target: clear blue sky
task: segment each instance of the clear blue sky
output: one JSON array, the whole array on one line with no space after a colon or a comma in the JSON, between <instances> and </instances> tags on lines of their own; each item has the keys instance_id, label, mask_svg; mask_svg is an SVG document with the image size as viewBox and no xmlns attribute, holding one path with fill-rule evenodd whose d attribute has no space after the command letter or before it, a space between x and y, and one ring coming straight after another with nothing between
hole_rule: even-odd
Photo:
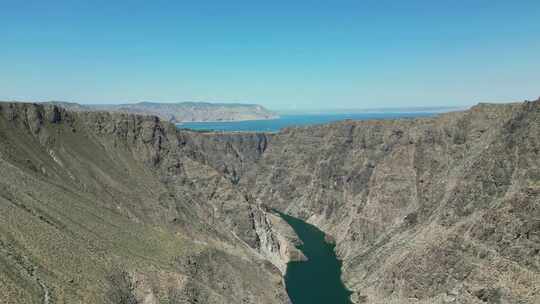
<instances>
[{"instance_id":1,"label":"clear blue sky","mask_svg":"<svg viewBox=\"0 0 540 304\"><path fill-rule=\"evenodd\" d=\"M536 98L540 95L540 1L476 1L472 0L404 1L330 1L256 1L19 1L0 0L0 100L62 100L86 103L113 103L142 101L209 101L258 103L274 109L313 108L355 108L411 106L465 105L481 101L506 101Z\"/></svg>"}]
</instances>

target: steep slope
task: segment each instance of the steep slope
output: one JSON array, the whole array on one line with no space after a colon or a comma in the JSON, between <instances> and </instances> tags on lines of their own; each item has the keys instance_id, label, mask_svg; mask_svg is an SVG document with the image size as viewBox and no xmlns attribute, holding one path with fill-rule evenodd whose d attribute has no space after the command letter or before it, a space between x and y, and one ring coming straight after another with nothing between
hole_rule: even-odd
<instances>
[{"instance_id":1,"label":"steep slope","mask_svg":"<svg viewBox=\"0 0 540 304\"><path fill-rule=\"evenodd\" d=\"M432 118L374 121L349 121L317 126L287 129L277 134L237 134L176 131L173 125L161 123L154 118L120 114L67 112L58 108L4 103L0 109L1 174L0 179L0 262L3 268L0 291L22 303L48 298L58 302L106 302L155 301L214 303L278 303L287 301L280 278L288 259L299 257L290 244L296 239L282 221L266 212L269 207L306 219L328 233L336 242L338 255L343 259L343 278L356 303L539 303L540 295L540 100L506 105L481 104L465 112L448 113Z\"/></svg>"},{"instance_id":2,"label":"steep slope","mask_svg":"<svg viewBox=\"0 0 540 304\"><path fill-rule=\"evenodd\" d=\"M49 102L49 104L57 105L72 111L106 111L157 116L164 120L176 123L182 122L205 121L233 121L273 119L278 117L277 113L272 112L260 105L253 104L231 103L184 102L174 103L165 103L143 102L130 104L108 105L81 105L76 103L60 102Z\"/></svg>"},{"instance_id":3,"label":"steep slope","mask_svg":"<svg viewBox=\"0 0 540 304\"><path fill-rule=\"evenodd\" d=\"M0 294L0 303L222 303L288 303L279 269L288 260L287 253L276 251L276 247L286 248L289 241L267 224L268 218L265 211L255 205L216 170L190 157L190 151L184 151L185 141L172 124L162 123L155 117L102 113L74 113L57 107L32 104L0 103ZM264 254L273 259L275 266L266 261Z\"/></svg>"},{"instance_id":4,"label":"steep slope","mask_svg":"<svg viewBox=\"0 0 540 304\"><path fill-rule=\"evenodd\" d=\"M353 301L361 303L540 303L540 101L503 105L481 104L468 111L444 114L437 117L407 120L369 121L350 121L318 126L288 129L276 135L262 136L247 142L243 134L233 140L227 138L236 135L204 134L195 142L198 147L218 146L201 157L255 197L262 204L301 217L323 229L335 239L339 256L344 260L344 281L354 292ZM211 145L224 141L228 144Z\"/></svg>"}]
</instances>

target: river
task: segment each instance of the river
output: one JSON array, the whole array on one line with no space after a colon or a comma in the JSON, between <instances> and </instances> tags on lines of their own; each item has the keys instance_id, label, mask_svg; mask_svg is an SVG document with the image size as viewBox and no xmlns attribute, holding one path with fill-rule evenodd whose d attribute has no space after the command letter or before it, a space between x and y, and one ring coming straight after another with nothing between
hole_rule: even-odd
<instances>
[{"instance_id":1,"label":"river","mask_svg":"<svg viewBox=\"0 0 540 304\"><path fill-rule=\"evenodd\" d=\"M294 304L351 304L349 299L351 292L346 288L341 280L341 261L337 259L334 250L335 245L326 242L324 233L314 226L294 217L280 213L281 217L292 227L304 244L297 246L309 260L301 261L289 262L285 277L285 282L288 294Z\"/></svg>"}]
</instances>

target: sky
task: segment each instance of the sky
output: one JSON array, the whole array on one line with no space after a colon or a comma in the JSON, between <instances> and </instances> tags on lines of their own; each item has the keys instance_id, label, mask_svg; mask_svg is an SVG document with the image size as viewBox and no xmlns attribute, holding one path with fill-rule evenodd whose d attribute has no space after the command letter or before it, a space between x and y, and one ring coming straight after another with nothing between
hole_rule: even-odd
<instances>
[{"instance_id":1,"label":"sky","mask_svg":"<svg viewBox=\"0 0 540 304\"><path fill-rule=\"evenodd\" d=\"M317 0L231 1L76 1L14 1L0 0L0 100L46 101L57 100L85 103L101 103L202 101L258 103L275 110L432 106L460 106L483 102L518 101L540 97L540 0L504 1L449 0L431 1L365 1Z\"/></svg>"}]
</instances>

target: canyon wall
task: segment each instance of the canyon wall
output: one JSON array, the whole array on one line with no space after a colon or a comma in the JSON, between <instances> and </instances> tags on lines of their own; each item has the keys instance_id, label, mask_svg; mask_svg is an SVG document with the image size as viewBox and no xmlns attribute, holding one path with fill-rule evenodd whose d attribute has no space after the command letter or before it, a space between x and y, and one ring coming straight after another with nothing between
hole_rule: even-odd
<instances>
[{"instance_id":1,"label":"canyon wall","mask_svg":"<svg viewBox=\"0 0 540 304\"><path fill-rule=\"evenodd\" d=\"M199 154L187 144L185 137L171 123L162 123L155 117L99 112L75 113L50 105L0 103L0 269L0 303L285 303L289 302L282 280L282 273L289 258L289 242L296 239L283 226L217 170L196 159Z\"/></svg>"},{"instance_id":2,"label":"canyon wall","mask_svg":"<svg viewBox=\"0 0 540 304\"><path fill-rule=\"evenodd\" d=\"M540 101L512 104L480 104L466 111L443 114L433 118L369 121L347 121L324 125L286 129L278 134L251 141L247 144L239 139L226 140L229 148L219 145L219 152L206 157L207 163L215 167L264 205L302 218L319 227L335 239L339 256L344 260L343 278L347 286L354 291L353 300L357 303L534 303L540 302ZM205 134L199 147L234 135ZM223 162L230 167L223 169ZM235 135L244 139L247 135Z\"/></svg>"}]
</instances>

